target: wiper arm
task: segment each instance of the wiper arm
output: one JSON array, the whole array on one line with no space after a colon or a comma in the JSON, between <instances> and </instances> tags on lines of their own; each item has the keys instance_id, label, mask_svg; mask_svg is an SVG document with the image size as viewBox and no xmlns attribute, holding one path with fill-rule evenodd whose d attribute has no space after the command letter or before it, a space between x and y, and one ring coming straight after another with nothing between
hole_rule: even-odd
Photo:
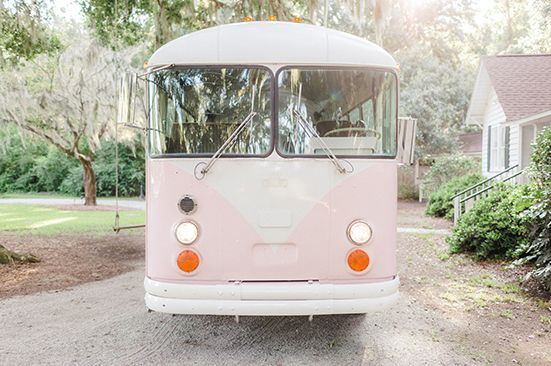
<instances>
[{"instance_id":1,"label":"wiper arm","mask_svg":"<svg viewBox=\"0 0 551 366\"><path fill-rule=\"evenodd\" d=\"M293 113L297 118L299 125L304 129L306 133L310 135L310 137L316 137L321 143L322 147L326 154L331 160L337 169L339 173L343 174L347 172L347 171L342 165L338 159L322 138L320 136L317 132L314 127L309 124L297 108L293 108Z\"/></svg>"},{"instance_id":2,"label":"wiper arm","mask_svg":"<svg viewBox=\"0 0 551 366\"><path fill-rule=\"evenodd\" d=\"M203 169L199 172L203 175L201 178L209 172L209 171L217 160L225 151L237 138L242 132L245 128L249 122L251 122L254 117L257 113L252 111L239 125L222 145L214 154L210 159Z\"/></svg>"}]
</instances>

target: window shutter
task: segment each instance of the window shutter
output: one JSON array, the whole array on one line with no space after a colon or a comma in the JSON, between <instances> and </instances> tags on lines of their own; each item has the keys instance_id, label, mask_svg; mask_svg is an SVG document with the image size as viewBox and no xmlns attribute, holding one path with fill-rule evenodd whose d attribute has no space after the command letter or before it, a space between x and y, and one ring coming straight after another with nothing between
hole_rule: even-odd
<instances>
[{"instance_id":1,"label":"window shutter","mask_svg":"<svg viewBox=\"0 0 551 366\"><path fill-rule=\"evenodd\" d=\"M509 168L510 162L510 128L508 125L506 128L505 126L504 151L504 165L505 169Z\"/></svg>"},{"instance_id":2,"label":"window shutter","mask_svg":"<svg viewBox=\"0 0 551 366\"><path fill-rule=\"evenodd\" d=\"M487 131L487 170L489 173L491 165L491 126L488 126Z\"/></svg>"}]
</instances>

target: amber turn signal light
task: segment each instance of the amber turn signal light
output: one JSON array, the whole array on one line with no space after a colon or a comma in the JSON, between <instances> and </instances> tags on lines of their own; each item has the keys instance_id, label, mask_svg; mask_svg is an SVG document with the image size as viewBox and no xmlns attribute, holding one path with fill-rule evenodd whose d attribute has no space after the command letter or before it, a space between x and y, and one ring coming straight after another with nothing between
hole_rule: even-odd
<instances>
[{"instance_id":1,"label":"amber turn signal light","mask_svg":"<svg viewBox=\"0 0 551 366\"><path fill-rule=\"evenodd\" d=\"M370 263L370 258L368 254L364 251L360 249L355 249L348 254L347 262L349 267L356 272L362 272L367 269Z\"/></svg>"},{"instance_id":2,"label":"amber turn signal light","mask_svg":"<svg viewBox=\"0 0 551 366\"><path fill-rule=\"evenodd\" d=\"M183 272L190 273L196 270L199 265L199 258L198 254L191 250L183 250L179 255L177 259L177 265Z\"/></svg>"}]
</instances>

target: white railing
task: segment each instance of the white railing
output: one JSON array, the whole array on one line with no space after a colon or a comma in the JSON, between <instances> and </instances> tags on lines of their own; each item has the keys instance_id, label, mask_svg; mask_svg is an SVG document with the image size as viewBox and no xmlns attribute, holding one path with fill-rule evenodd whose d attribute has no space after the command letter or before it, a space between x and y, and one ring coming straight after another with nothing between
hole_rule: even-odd
<instances>
[{"instance_id":1,"label":"white railing","mask_svg":"<svg viewBox=\"0 0 551 366\"><path fill-rule=\"evenodd\" d=\"M475 202L485 196L495 187L497 183L502 182L512 181L516 183L518 182L518 177L522 175L523 170L518 170L519 165L517 164L508 168L501 172L474 185L462 191L451 197L454 205L454 225L456 225L462 215L474 206Z\"/></svg>"}]
</instances>

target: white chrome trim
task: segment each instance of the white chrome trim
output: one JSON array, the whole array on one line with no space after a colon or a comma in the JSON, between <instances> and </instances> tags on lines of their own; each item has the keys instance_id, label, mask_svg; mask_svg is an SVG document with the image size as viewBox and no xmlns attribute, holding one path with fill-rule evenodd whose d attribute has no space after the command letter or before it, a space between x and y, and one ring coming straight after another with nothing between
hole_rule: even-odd
<instances>
[{"instance_id":1,"label":"white chrome trim","mask_svg":"<svg viewBox=\"0 0 551 366\"><path fill-rule=\"evenodd\" d=\"M399 277L383 282L356 284L283 283L243 283L235 284L203 285L168 283L154 281L146 277L144 283L146 293L145 298L146 308L160 312L178 314L241 315L314 315L363 313L383 310L397 301L399 297Z\"/></svg>"}]
</instances>

